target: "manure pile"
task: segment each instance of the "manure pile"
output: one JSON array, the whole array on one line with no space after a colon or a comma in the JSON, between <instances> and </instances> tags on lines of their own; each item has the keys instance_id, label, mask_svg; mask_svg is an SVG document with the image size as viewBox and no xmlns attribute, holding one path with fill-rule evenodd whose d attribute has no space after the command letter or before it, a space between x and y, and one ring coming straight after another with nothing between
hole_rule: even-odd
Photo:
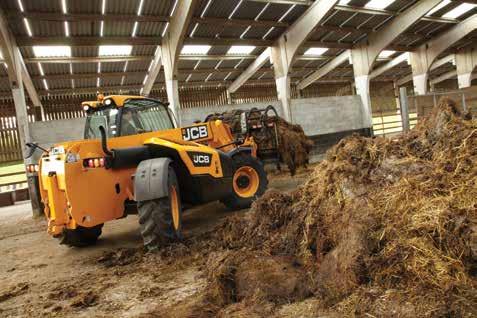
<instances>
[{"instance_id":1,"label":"manure pile","mask_svg":"<svg viewBox=\"0 0 477 318\"><path fill-rule=\"evenodd\" d=\"M271 116L266 118L264 123L261 122L260 113L251 112L249 119L249 124L254 125L263 124L263 129L252 131L252 136L257 144L258 150L265 149L273 149L276 142L275 139L275 132L271 129L267 129L267 124L271 123L275 123L277 128L279 162L287 165L291 175L295 174L297 168L302 167L306 167L309 161L309 156L313 146L313 141L306 136L301 126L289 123L281 117L275 116ZM230 126L233 134L240 134L241 130L240 115L245 111L241 110L232 110L220 114L216 113L209 116L207 120L213 120L220 119Z\"/></svg>"},{"instance_id":2,"label":"manure pile","mask_svg":"<svg viewBox=\"0 0 477 318\"><path fill-rule=\"evenodd\" d=\"M477 123L460 114L453 101L444 98L438 107L413 130L394 139L352 136L343 140L328 152L326 158L302 187L292 193L269 191L254 203L252 210L244 217L231 217L215 231L213 250L205 264L209 282L208 291L195 314L214 315L225 317L273 316L334 317L364 316L377 317L477 317Z\"/></svg>"}]
</instances>

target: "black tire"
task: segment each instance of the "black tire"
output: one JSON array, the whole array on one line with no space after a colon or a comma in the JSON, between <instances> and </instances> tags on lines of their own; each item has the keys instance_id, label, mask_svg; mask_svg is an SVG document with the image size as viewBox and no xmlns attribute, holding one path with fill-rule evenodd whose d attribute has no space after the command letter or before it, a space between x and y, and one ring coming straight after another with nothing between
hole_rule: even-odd
<instances>
[{"instance_id":1,"label":"black tire","mask_svg":"<svg viewBox=\"0 0 477 318\"><path fill-rule=\"evenodd\" d=\"M258 180L259 184L257 189L253 195L245 197L238 195L234 188L234 184L231 185L233 193L220 201L231 210L237 210L242 209L249 208L254 200L262 195L266 191L268 184L267 174L264 169L263 165L260 160L247 154L239 154L233 157L235 168L234 177L241 167L250 167L256 172L258 176ZM233 177L232 183L235 182Z\"/></svg>"},{"instance_id":2,"label":"black tire","mask_svg":"<svg viewBox=\"0 0 477 318\"><path fill-rule=\"evenodd\" d=\"M182 220L182 208L180 198L179 186L176 174L173 169L169 166L168 177L168 183L169 193L168 197L152 200L138 202L138 210L140 229L143 239L145 247L150 251L156 251L159 247L182 238L181 234ZM173 197L172 192L175 187L178 207L178 216L177 225L174 224L172 212L173 210Z\"/></svg>"},{"instance_id":3,"label":"black tire","mask_svg":"<svg viewBox=\"0 0 477 318\"><path fill-rule=\"evenodd\" d=\"M78 226L75 230L68 229L64 230L64 231L60 238L60 243L72 247L85 247L89 246L94 245L97 241L102 232L103 223L90 228L86 227Z\"/></svg>"}]
</instances>

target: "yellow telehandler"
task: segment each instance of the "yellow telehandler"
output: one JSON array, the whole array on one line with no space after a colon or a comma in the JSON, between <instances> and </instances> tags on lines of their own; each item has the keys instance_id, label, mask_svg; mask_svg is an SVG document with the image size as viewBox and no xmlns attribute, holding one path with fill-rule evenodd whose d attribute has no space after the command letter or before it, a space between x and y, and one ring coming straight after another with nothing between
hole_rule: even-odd
<instances>
[{"instance_id":1,"label":"yellow telehandler","mask_svg":"<svg viewBox=\"0 0 477 318\"><path fill-rule=\"evenodd\" d=\"M85 246L95 243L100 235L104 223L137 213L144 244L149 250L154 250L163 244L181 237L181 220L183 210L203 203L219 200L231 209L240 209L249 207L254 199L264 193L267 187L267 176L262 164L256 157L256 146L244 123L243 137L234 138L229 127L220 120L206 122L184 127L176 127L174 117L167 106L160 101L140 96L113 95L105 97L99 96L97 101L81 103L87 116L83 140L60 143L45 152L39 162L40 191L45 213L48 220L48 233L70 246Z\"/></svg>"}]
</instances>

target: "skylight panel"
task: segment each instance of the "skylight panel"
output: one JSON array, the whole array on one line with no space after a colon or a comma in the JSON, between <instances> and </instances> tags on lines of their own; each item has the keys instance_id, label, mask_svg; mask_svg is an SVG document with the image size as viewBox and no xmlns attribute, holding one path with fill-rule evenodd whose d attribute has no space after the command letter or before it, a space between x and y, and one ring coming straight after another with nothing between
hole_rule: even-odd
<instances>
[{"instance_id":1,"label":"skylight panel","mask_svg":"<svg viewBox=\"0 0 477 318\"><path fill-rule=\"evenodd\" d=\"M193 37L195 32L197 29L199 25L199 23L196 23L193 29L190 34L190 37Z\"/></svg>"},{"instance_id":2,"label":"skylight panel","mask_svg":"<svg viewBox=\"0 0 477 318\"><path fill-rule=\"evenodd\" d=\"M228 51L227 53L228 55L235 54L249 54L257 47L253 46L232 46Z\"/></svg>"},{"instance_id":3,"label":"skylight panel","mask_svg":"<svg viewBox=\"0 0 477 318\"><path fill-rule=\"evenodd\" d=\"M103 45L99 46L99 56L126 56L131 55L132 50L132 46L130 45Z\"/></svg>"},{"instance_id":4,"label":"skylight panel","mask_svg":"<svg viewBox=\"0 0 477 318\"><path fill-rule=\"evenodd\" d=\"M18 6L21 12L24 12L24 9L23 4L21 0L17 0Z\"/></svg>"},{"instance_id":5,"label":"skylight panel","mask_svg":"<svg viewBox=\"0 0 477 318\"><path fill-rule=\"evenodd\" d=\"M61 2L62 10L63 14L67 14L67 9L66 0L61 0Z\"/></svg>"},{"instance_id":6,"label":"skylight panel","mask_svg":"<svg viewBox=\"0 0 477 318\"><path fill-rule=\"evenodd\" d=\"M275 28L276 27L271 27L262 38L262 39L266 39L266 38Z\"/></svg>"},{"instance_id":7,"label":"skylight panel","mask_svg":"<svg viewBox=\"0 0 477 318\"><path fill-rule=\"evenodd\" d=\"M2 51L0 49L0 60L3 60L4 58ZM5 68L8 68L8 65L4 62L3 64Z\"/></svg>"},{"instance_id":8,"label":"skylight panel","mask_svg":"<svg viewBox=\"0 0 477 318\"><path fill-rule=\"evenodd\" d=\"M172 8L170 15L171 17L175 11L175 10L177 6L178 0L175 0L175 1Z\"/></svg>"},{"instance_id":9,"label":"skylight panel","mask_svg":"<svg viewBox=\"0 0 477 318\"><path fill-rule=\"evenodd\" d=\"M184 45L181 51L181 54L193 54L204 55L208 53L211 47L210 45Z\"/></svg>"},{"instance_id":10,"label":"skylight panel","mask_svg":"<svg viewBox=\"0 0 477 318\"><path fill-rule=\"evenodd\" d=\"M208 0L208 1L200 16L202 18L203 18L207 11L210 6L210 5L212 2L212 0Z\"/></svg>"},{"instance_id":11,"label":"skylight panel","mask_svg":"<svg viewBox=\"0 0 477 318\"><path fill-rule=\"evenodd\" d=\"M144 2L144 0L140 0L140 1L137 12L137 16L141 16Z\"/></svg>"},{"instance_id":12,"label":"skylight panel","mask_svg":"<svg viewBox=\"0 0 477 318\"><path fill-rule=\"evenodd\" d=\"M394 2L396 0L370 0L365 6L366 8L379 9L384 9Z\"/></svg>"},{"instance_id":13,"label":"skylight panel","mask_svg":"<svg viewBox=\"0 0 477 318\"><path fill-rule=\"evenodd\" d=\"M32 32L31 27L27 18L23 18L23 20L28 36L31 37L33 36Z\"/></svg>"},{"instance_id":14,"label":"skylight panel","mask_svg":"<svg viewBox=\"0 0 477 318\"><path fill-rule=\"evenodd\" d=\"M237 69L244 60L245 59L241 59L234 67L234 69Z\"/></svg>"},{"instance_id":15,"label":"skylight panel","mask_svg":"<svg viewBox=\"0 0 477 318\"><path fill-rule=\"evenodd\" d=\"M236 12L239 8L243 2L243 0L240 0L238 4L235 7L231 13L228 17L228 19L231 19Z\"/></svg>"},{"instance_id":16,"label":"skylight panel","mask_svg":"<svg viewBox=\"0 0 477 318\"><path fill-rule=\"evenodd\" d=\"M304 55L313 56L320 56L327 51L328 51L328 48L324 48L312 47L305 51Z\"/></svg>"},{"instance_id":17,"label":"skylight panel","mask_svg":"<svg viewBox=\"0 0 477 318\"><path fill-rule=\"evenodd\" d=\"M132 37L135 37L137 32L138 25L138 21L135 21L134 25L133 26L133 30L131 34Z\"/></svg>"},{"instance_id":18,"label":"skylight panel","mask_svg":"<svg viewBox=\"0 0 477 318\"><path fill-rule=\"evenodd\" d=\"M167 22L165 26L161 35L163 37L164 37L167 31L169 24L169 22Z\"/></svg>"},{"instance_id":19,"label":"skylight panel","mask_svg":"<svg viewBox=\"0 0 477 318\"><path fill-rule=\"evenodd\" d=\"M68 37L70 36L69 26L68 21L64 21L65 36Z\"/></svg>"},{"instance_id":20,"label":"skylight panel","mask_svg":"<svg viewBox=\"0 0 477 318\"><path fill-rule=\"evenodd\" d=\"M340 0L338 4L339 5L348 5L348 3L352 0Z\"/></svg>"},{"instance_id":21,"label":"skylight panel","mask_svg":"<svg viewBox=\"0 0 477 318\"><path fill-rule=\"evenodd\" d=\"M255 18L254 20L257 21L261 16L268 8L270 5L270 3L267 3L258 14Z\"/></svg>"},{"instance_id":22,"label":"skylight panel","mask_svg":"<svg viewBox=\"0 0 477 318\"><path fill-rule=\"evenodd\" d=\"M101 11L102 15L105 15L106 11L106 0L102 0Z\"/></svg>"},{"instance_id":23,"label":"skylight panel","mask_svg":"<svg viewBox=\"0 0 477 318\"><path fill-rule=\"evenodd\" d=\"M279 20L277 21L282 22L285 18L296 6L294 3L279 19Z\"/></svg>"},{"instance_id":24,"label":"skylight panel","mask_svg":"<svg viewBox=\"0 0 477 318\"><path fill-rule=\"evenodd\" d=\"M396 53L396 51L388 50L383 50L379 55L378 57L381 58L387 58Z\"/></svg>"},{"instance_id":25,"label":"skylight panel","mask_svg":"<svg viewBox=\"0 0 477 318\"><path fill-rule=\"evenodd\" d=\"M451 0L445 0L431 10L427 13L427 16L431 16L432 15L438 11L442 9L451 3Z\"/></svg>"},{"instance_id":26,"label":"skylight panel","mask_svg":"<svg viewBox=\"0 0 477 318\"><path fill-rule=\"evenodd\" d=\"M33 52L36 58L37 57L71 57L71 47L69 46L33 46Z\"/></svg>"},{"instance_id":27,"label":"skylight panel","mask_svg":"<svg viewBox=\"0 0 477 318\"><path fill-rule=\"evenodd\" d=\"M240 34L240 39L243 39L247 32L250 30L251 26L250 24L245 30L246 31L242 32L241 36Z\"/></svg>"},{"instance_id":28,"label":"skylight panel","mask_svg":"<svg viewBox=\"0 0 477 318\"><path fill-rule=\"evenodd\" d=\"M39 72L41 76L44 76L45 74L42 66L41 63L38 62L37 66L38 65Z\"/></svg>"},{"instance_id":29,"label":"skylight panel","mask_svg":"<svg viewBox=\"0 0 477 318\"><path fill-rule=\"evenodd\" d=\"M455 19L461 16L471 10L475 8L477 5L468 3L464 3L443 15L442 17L447 18Z\"/></svg>"}]
</instances>

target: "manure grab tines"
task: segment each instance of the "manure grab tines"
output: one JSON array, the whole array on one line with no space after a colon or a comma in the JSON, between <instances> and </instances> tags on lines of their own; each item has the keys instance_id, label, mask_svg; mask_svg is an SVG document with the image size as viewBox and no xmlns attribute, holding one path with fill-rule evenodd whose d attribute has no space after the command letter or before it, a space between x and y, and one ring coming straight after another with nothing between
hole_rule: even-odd
<instances>
[{"instance_id":1,"label":"manure grab tines","mask_svg":"<svg viewBox=\"0 0 477 318\"><path fill-rule=\"evenodd\" d=\"M278 156L280 162L286 164L289 170L291 175L294 175L297 169L301 167L306 167L309 162L309 157L314 144L312 140L306 136L303 129L300 125L292 124L280 117L276 116L266 116L264 119L258 110L249 112L248 121L250 125L257 127L262 125L262 129L255 129L251 131L251 134L257 144L258 149L272 149L277 147ZM231 129L234 134L239 134L241 131L241 114L246 111L238 109L227 111L221 114L217 113L209 115L206 120L211 120L220 119L230 125ZM276 133L273 128L267 128L271 124L276 125Z\"/></svg>"}]
</instances>

